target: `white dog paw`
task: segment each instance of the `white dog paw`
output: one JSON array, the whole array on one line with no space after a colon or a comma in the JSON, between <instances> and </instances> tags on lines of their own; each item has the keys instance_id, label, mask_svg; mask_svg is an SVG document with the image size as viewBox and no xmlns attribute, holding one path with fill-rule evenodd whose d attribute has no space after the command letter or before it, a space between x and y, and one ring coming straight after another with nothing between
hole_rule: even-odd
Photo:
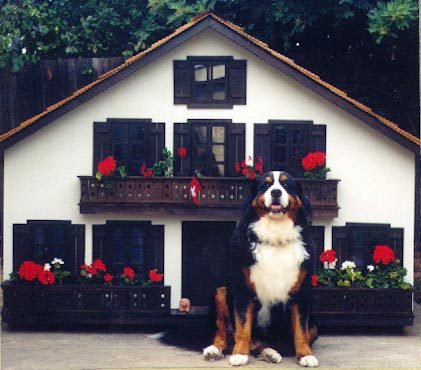
<instances>
[{"instance_id":1,"label":"white dog paw","mask_svg":"<svg viewBox=\"0 0 421 370\"><path fill-rule=\"evenodd\" d=\"M299 364L304 367L318 367L318 361L316 357L312 355L308 355L303 357L299 360Z\"/></svg>"},{"instance_id":2,"label":"white dog paw","mask_svg":"<svg viewBox=\"0 0 421 370\"><path fill-rule=\"evenodd\" d=\"M211 361L218 360L224 358L224 356L222 352L219 348L214 345L210 345L203 350L203 355L205 359L206 360Z\"/></svg>"},{"instance_id":3,"label":"white dog paw","mask_svg":"<svg viewBox=\"0 0 421 370\"><path fill-rule=\"evenodd\" d=\"M261 359L270 363L280 363L282 360L282 356L275 350L271 348L265 348L259 356L259 359Z\"/></svg>"},{"instance_id":4,"label":"white dog paw","mask_svg":"<svg viewBox=\"0 0 421 370\"><path fill-rule=\"evenodd\" d=\"M240 366L245 365L248 363L249 359L248 355L236 354L235 355L231 355L229 359L229 364L232 366Z\"/></svg>"}]
</instances>

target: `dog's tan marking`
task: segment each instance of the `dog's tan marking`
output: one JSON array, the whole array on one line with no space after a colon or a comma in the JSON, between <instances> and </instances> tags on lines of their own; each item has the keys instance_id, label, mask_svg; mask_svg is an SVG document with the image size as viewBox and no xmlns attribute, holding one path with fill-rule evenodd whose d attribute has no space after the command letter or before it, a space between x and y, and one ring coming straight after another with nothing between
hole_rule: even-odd
<instances>
[{"instance_id":1,"label":"dog's tan marking","mask_svg":"<svg viewBox=\"0 0 421 370\"><path fill-rule=\"evenodd\" d=\"M305 328L302 327L300 314L299 309L297 304L292 304L290 308L291 312L291 317L292 329L296 354L297 359L299 360L303 357L309 355L313 355L310 347L310 334L307 328L307 321L305 324Z\"/></svg>"},{"instance_id":2,"label":"dog's tan marking","mask_svg":"<svg viewBox=\"0 0 421 370\"><path fill-rule=\"evenodd\" d=\"M297 280L290 290L290 294L292 294L297 293L300 289L305 278L307 274L307 272L305 269L301 269L299 273L297 279Z\"/></svg>"},{"instance_id":3,"label":"dog's tan marking","mask_svg":"<svg viewBox=\"0 0 421 370\"><path fill-rule=\"evenodd\" d=\"M294 222L295 222L297 215L298 210L301 208L302 204L302 203L299 197L291 195L289 195L289 209L287 213L288 217Z\"/></svg>"},{"instance_id":4,"label":"dog's tan marking","mask_svg":"<svg viewBox=\"0 0 421 370\"><path fill-rule=\"evenodd\" d=\"M285 175L281 175L280 177L280 181L285 182L286 181L288 177Z\"/></svg>"},{"instance_id":5,"label":"dog's tan marking","mask_svg":"<svg viewBox=\"0 0 421 370\"><path fill-rule=\"evenodd\" d=\"M229 313L227 301L227 291L226 287L221 287L217 289L215 294L216 318L216 323L217 329L215 334L213 343L216 347L222 351L226 350L227 344L227 330L229 318Z\"/></svg>"},{"instance_id":6,"label":"dog's tan marking","mask_svg":"<svg viewBox=\"0 0 421 370\"><path fill-rule=\"evenodd\" d=\"M250 267L246 267L245 269L244 267L242 271L245 278L246 285L249 287L252 292L255 292L255 285L250 279L251 272Z\"/></svg>"},{"instance_id":7,"label":"dog's tan marking","mask_svg":"<svg viewBox=\"0 0 421 370\"><path fill-rule=\"evenodd\" d=\"M232 353L233 355L240 354L245 355L249 355L250 353L251 335L253 318L253 314L255 306L255 302L253 300L248 306L244 317L242 317L235 311L235 322L236 326L235 335L235 345Z\"/></svg>"},{"instance_id":8,"label":"dog's tan marking","mask_svg":"<svg viewBox=\"0 0 421 370\"><path fill-rule=\"evenodd\" d=\"M264 194L261 194L259 195L253 199L252 204L256 211L256 213L259 217L263 217L266 213L265 208L265 201Z\"/></svg>"},{"instance_id":9,"label":"dog's tan marking","mask_svg":"<svg viewBox=\"0 0 421 370\"><path fill-rule=\"evenodd\" d=\"M267 176L265 179L266 182L270 184L274 183L273 182L273 178L271 176Z\"/></svg>"}]
</instances>

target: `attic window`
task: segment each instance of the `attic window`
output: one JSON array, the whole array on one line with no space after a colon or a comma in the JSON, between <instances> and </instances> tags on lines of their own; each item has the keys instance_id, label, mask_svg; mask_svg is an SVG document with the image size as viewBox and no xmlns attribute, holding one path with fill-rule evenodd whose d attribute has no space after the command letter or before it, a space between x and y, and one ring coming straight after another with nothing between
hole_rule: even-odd
<instances>
[{"instance_id":1,"label":"attic window","mask_svg":"<svg viewBox=\"0 0 421 370\"><path fill-rule=\"evenodd\" d=\"M186 104L192 108L232 108L233 105L238 104L242 105L246 104L246 60L235 60L231 57L188 57L187 60L174 61L174 104Z\"/></svg>"}]
</instances>

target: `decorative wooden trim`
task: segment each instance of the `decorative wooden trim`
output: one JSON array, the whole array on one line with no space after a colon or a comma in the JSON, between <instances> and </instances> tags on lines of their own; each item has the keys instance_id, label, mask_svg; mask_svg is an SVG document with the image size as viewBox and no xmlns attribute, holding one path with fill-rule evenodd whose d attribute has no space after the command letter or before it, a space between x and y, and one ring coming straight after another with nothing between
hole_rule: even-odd
<instances>
[{"instance_id":1,"label":"decorative wooden trim","mask_svg":"<svg viewBox=\"0 0 421 370\"><path fill-rule=\"evenodd\" d=\"M79 176L81 187L80 212L84 214L95 213L141 213L148 216L155 216L165 214L184 216L189 215L238 217L250 191L252 181L243 178L217 177L204 177L199 179L203 188L199 194L201 203L198 207L192 202L189 185L192 177L152 177L148 178L140 177L127 177L123 179L116 179L111 190L107 190L103 184L90 176ZM300 179L304 191L313 205L313 212L315 217L337 217L339 208L337 202L337 184L339 180L318 180Z\"/></svg>"}]
</instances>

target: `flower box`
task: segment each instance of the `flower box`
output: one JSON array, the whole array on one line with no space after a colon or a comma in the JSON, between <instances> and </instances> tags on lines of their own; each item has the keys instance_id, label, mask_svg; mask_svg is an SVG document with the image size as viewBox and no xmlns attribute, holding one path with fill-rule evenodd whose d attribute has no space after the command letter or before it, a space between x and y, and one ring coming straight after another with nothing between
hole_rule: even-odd
<instances>
[{"instance_id":1,"label":"flower box","mask_svg":"<svg viewBox=\"0 0 421 370\"><path fill-rule=\"evenodd\" d=\"M170 304L171 288L167 286L154 286L150 287L132 286L77 285L55 285L43 286L36 284L6 281L1 286L3 290L3 301L2 320L12 326L46 323L50 324L57 323L61 324L74 323L80 324L95 323L121 323L140 322L143 317L163 317L170 314Z\"/></svg>"},{"instance_id":2,"label":"flower box","mask_svg":"<svg viewBox=\"0 0 421 370\"><path fill-rule=\"evenodd\" d=\"M314 287L312 290L312 311L315 321L321 326L412 326L414 317L413 312L413 290L391 289L349 288L332 288Z\"/></svg>"},{"instance_id":3,"label":"flower box","mask_svg":"<svg viewBox=\"0 0 421 370\"><path fill-rule=\"evenodd\" d=\"M177 215L190 215L199 214L203 216L210 215L239 217L244 203L250 191L252 181L244 178L214 177L203 177L199 179L202 187L199 193L199 206L195 205L191 197L190 190L191 177L134 177L116 178L109 190L104 183L91 176L79 176L81 186L80 209L81 214L116 212L140 212L146 215L159 215L165 212ZM309 197L315 217L334 217L338 216L337 185L339 180L299 179L303 187L304 193Z\"/></svg>"}]
</instances>

